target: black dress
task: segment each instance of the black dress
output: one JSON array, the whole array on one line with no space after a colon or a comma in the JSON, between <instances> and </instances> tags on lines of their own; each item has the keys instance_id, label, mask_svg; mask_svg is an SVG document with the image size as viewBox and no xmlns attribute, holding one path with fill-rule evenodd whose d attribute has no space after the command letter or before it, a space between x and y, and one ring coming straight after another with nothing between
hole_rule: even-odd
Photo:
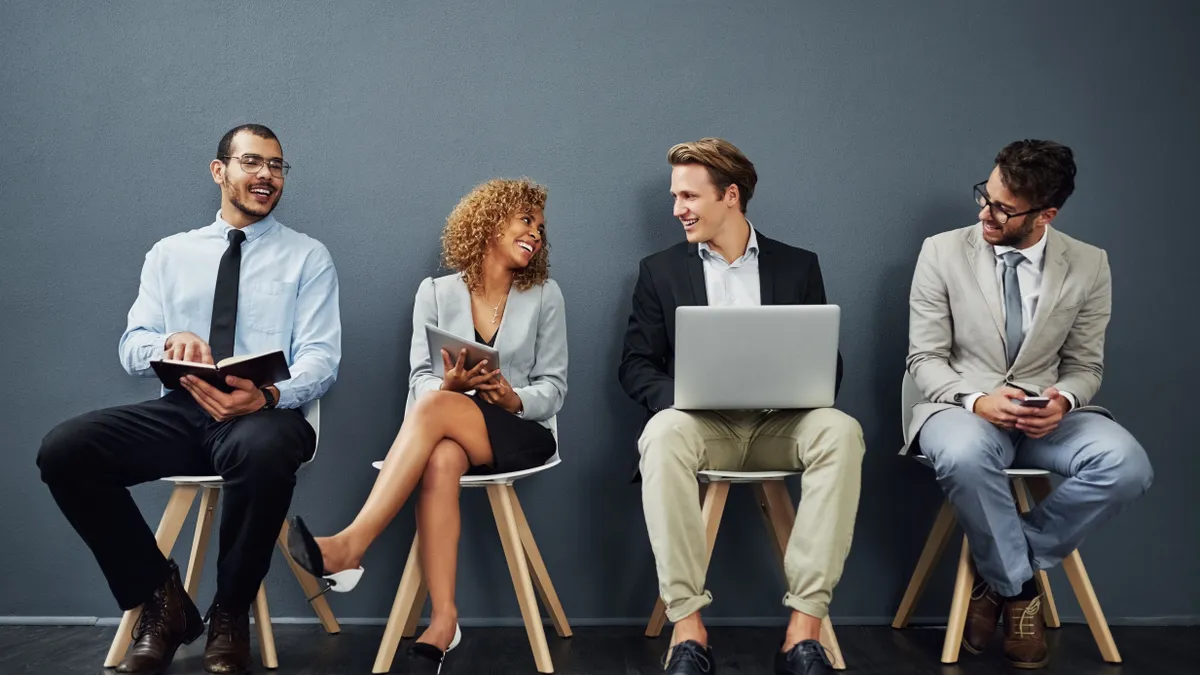
<instances>
[{"instance_id":1,"label":"black dress","mask_svg":"<svg viewBox=\"0 0 1200 675\"><path fill-rule=\"evenodd\" d=\"M472 466L467 475L503 473L523 470L543 465L556 452L556 442L550 430L537 422L521 418L499 406L486 401L477 395L469 396L479 408L483 416L493 454L494 462L492 466ZM475 340L490 347L494 345L496 334L487 342L475 330Z\"/></svg>"}]
</instances>

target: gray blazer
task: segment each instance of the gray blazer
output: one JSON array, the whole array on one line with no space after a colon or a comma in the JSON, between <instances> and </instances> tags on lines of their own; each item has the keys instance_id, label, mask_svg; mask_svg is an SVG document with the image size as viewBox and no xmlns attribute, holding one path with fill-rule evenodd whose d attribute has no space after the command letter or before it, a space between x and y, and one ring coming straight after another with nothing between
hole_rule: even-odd
<instances>
[{"instance_id":1,"label":"gray blazer","mask_svg":"<svg viewBox=\"0 0 1200 675\"><path fill-rule=\"evenodd\" d=\"M550 428L549 420L561 410L566 395L568 358L564 298L555 280L549 279L543 285L519 292L515 286L510 290L494 346L501 354L501 372L521 399L525 418ZM409 390L406 411L421 394L440 389L442 378L434 376L424 325L429 323L468 340L474 340L474 328L469 291L461 276L455 273L437 278L425 278L418 288L413 311L413 331L411 340Z\"/></svg>"},{"instance_id":2,"label":"gray blazer","mask_svg":"<svg viewBox=\"0 0 1200 675\"><path fill-rule=\"evenodd\" d=\"M1033 323L1011 368L1007 366L1002 298L992 246L983 239L978 224L926 238L919 256L910 291L909 349L907 367L923 397L913 408L913 418L905 433L904 455L926 420L936 412L961 405L962 399L975 392L987 393L1007 384L1037 395L1050 385L1076 396L1079 408L1109 414L1102 408L1087 405L1101 387L1105 333L1111 313L1111 276L1106 251L1072 238L1052 228L1048 229L1041 292Z\"/></svg>"}]
</instances>

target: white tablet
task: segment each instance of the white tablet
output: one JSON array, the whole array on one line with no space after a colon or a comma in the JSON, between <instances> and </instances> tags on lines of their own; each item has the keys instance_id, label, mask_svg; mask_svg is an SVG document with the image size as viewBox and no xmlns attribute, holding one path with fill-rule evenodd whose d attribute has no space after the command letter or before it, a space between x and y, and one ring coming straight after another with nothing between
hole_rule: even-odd
<instances>
[{"instance_id":1,"label":"white tablet","mask_svg":"<svg viewBox=\"0 0 1200 675\"><path fill-rule=\"evenodd\" d=\"M457 360L459 352L463 349L467 349L466 366L469 370L485 358L488 362L488 370L500 368L500 353L493 348L470 339L463 338L430 324L426 324L425 328L431 362L434 375L444 378L445 370L441 350L446 349L452 364Z\"/></svg>"}]
</instances>

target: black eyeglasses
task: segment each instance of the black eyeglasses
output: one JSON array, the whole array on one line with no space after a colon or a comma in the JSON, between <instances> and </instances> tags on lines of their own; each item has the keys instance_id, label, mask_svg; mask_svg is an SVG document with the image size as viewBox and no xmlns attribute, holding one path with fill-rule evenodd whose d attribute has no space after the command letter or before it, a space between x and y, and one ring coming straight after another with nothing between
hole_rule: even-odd
<instances>
[{"instance_id":1,"label":"black eyeglasses","mask_svg":"<svg viewBox=\"0 0 1200 675\"><path fill-rule=\"evenodd\" d=\"M1009 219L1037 212L1043 210L1048 207L1040 207L1017 213L1009 213L1002 208L992 203L985 192L980 188L986 184L986 180L975 185L973 189L976 203L981 207L988 207L993 219L998 223L1002 225L1007 223Z\"/></svg>"},{"instance_id":2,"label":"black eyeglasses","mask_svg":"<svg viewBox=\"0 0 1200 675\"><path fill-rule=\"evenodd\" d=\"M226 160L233 159L238 160L243 170L248 173L256 174L265 163L271 174L276 177L282 177L286 175L290 168L289 164L280 159L275 159L267 160L261 156L254 154L244 154L240 156L225 156L221 158Z\"/></svg>"}]
</instances>

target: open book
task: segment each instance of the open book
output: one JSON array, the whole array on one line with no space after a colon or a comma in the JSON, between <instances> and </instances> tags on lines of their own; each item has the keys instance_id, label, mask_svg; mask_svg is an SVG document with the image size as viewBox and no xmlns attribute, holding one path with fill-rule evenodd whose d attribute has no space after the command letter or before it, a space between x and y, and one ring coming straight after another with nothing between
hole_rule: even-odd
<instances>
[{"instance_id":1,"label":"open book","mask_svg":"<svg viewBox=\"0 0 1200 675\"><path fill-rule=\"evenodd\" d=\"M276 350L271 352L231 357L221 360L214 365L170 359L152 360L150 364L164 386L169 389L180 388L180 378L186 375L193 375L226 393L234 391L225 381L225 376L230 375L251 381L259 388L292 378L283 351Z\"/></svg>"}]
</instances>

